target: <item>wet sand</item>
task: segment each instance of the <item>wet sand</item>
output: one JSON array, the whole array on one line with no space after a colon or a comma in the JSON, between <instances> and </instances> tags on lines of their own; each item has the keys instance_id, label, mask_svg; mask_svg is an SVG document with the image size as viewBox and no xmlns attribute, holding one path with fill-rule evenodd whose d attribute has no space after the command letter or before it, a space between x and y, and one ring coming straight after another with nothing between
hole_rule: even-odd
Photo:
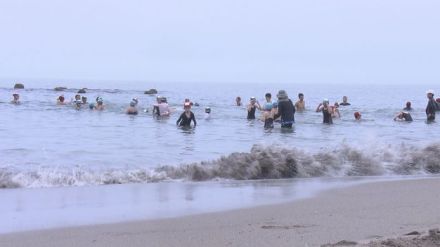
<instances>
[{"instance_id":1,"label":"wet sand","mask_svg":"<svg viewBox=\"0 0 440 247\"><path fill-rule=\"evenodd\" d=\"M343 241L366 242L377 239L403 235L415 231L426 232L430 229L440 227L440 178L369 183L346 188L326 191L315 197L282 204L191 216L177 218L68 228L17 233L0 235L0 247L18 246L134 246L316 246Z\"/></svg>"}]
</instances>

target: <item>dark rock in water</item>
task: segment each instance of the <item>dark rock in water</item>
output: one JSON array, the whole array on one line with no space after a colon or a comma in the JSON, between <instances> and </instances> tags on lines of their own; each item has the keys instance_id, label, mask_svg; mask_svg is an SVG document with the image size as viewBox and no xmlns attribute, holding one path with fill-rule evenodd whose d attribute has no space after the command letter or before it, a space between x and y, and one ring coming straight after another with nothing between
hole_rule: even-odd
<instances>
[{"instance_id":1,"label":"dark rock in water","mask_svg":"<svg viewBox=\"0 0 440 247\"><path fill-rule=\"evenodd\" d=\"M81 89L76 93L81 94L85 94L86 93L86 89L84 88L82 89Z\"/></svg>"},{"instance_id":2,"label":"dark rock in water","mask_svg":"<svg viewBox=\"0 0 440 247\"><path fill-rule=\"evenodd\" d=\"M151 89L147 91L145 91L145 94L156 94L159 92L155 89Z\"/></svg>"},{"instance_id":3,"label":"dark rock in water","mask_svg":"<svg viewBox=\"0 0 440 247\"><path fill-rule=\"evenodd\" d=\"M63 91L67 89L67 87L57 87L53 89L56 91Z\"/></svg>"},{"instance_id":4,"label":"dark rock in water","mask_svg":"<svg viewBox=\"0 0 440 247\"><path fill-rule=\"evenodd\" d=\"M14 85L14 89L24 89L24 85L20 83L17 83Z\"/></svg>"}]
</instances>

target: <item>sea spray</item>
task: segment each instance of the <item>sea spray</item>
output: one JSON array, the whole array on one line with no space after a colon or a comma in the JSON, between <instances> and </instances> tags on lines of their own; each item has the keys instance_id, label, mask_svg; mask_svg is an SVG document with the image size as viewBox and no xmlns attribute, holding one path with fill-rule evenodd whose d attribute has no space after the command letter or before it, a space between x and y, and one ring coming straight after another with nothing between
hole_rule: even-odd
<instances>
[{"instance_id":1,"label":"sea spray","mask_svg":"<svg viewBox=\"0 0 440 247\"><path fill-rule=\"evenodd\" d=\"M36 187L73 186L108 184L143 183L172 180L204 181L218 179L240 180L323 177L368 176L440 174L440 143L434 143L421 148L406 145L369 148L352 147L346 144L341 145L333 149L322 149L318 152L312 153L296 148L273 146L254 145L249 152L236 152L212 161L205 161L175 166L161 166L154 169L137 168L133 169L89 169L84 166L68 167L59 167L55 170L51 167L39 167L35 169L29 169L22 171L16 168L8 167L0 168L0 188Z\"/></svg>"}]
</instances>

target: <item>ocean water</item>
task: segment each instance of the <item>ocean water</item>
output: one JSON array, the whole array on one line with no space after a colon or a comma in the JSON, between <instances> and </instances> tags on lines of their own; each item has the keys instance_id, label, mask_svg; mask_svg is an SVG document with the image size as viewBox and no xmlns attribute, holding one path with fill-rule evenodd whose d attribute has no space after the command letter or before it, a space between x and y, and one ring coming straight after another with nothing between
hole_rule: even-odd
<instances>
[{"instance_id":1,"label":"ocean water","mask_svg":"<svg viewBox=\"0 0 440 247\"><path fill-rule=\"evenodd\" d=\"M429 89L440 90L436 85L359 85L355 83L347 85L321 84L310 85L291 83L279 84L189 83L89 82L62 83L50 81L24 81L26 90L12 90L13 82L1 81L0 86L0 188L78 186L104 184L143 183L166 181L235 180L317 177L374 176L435 174L440 173L440 127L438 123L426 124L424 110L427 102L425 91ZM271 92L274 97L279 89L285 89L294 102L299 92L304 92L307 112L296 114L296 122L292 131L283 131L278 124L273 130L264 130L262 121L246 121L246 108L234 106L236 96L241 96L246 105L250 96L255 96L260 102L264 102L264 93ZM63 93L67 100L73 98L77 90L83 87L89 88L85 96L92 102L98 95L104 99L106 110L99 112L86 109L76 110L71 106L56 106L56 98ZM343 95L347 95L352 106L340 107L342 118L334 120L334 125L322 125L322 115L313 111L323 98L329 98L331 102L340 101ZM158 120L151 115L151 106L155 101L155 96L144 95L143 91L156 87L176 111L168 118ZM193 108L198 124L195 129L186 130L176 127L176 121L182 111L182 107L185 97L201 105ZM394 122L393 118L408 100L412 102L414 110L412 114L414 121L410 123ZM123 112L133 97L139 98L139 108L150 110L135 116L128 116ZM13 92L20 93L22 104L18 105L9 104ZM208 121L203 119L205 106L212 108L212 118ZM363 120L359 122L354 121L354 111L361 111ZM52 89L57 86L65 86L70 89L58 93Z\"/></svg>"}]
</instances>

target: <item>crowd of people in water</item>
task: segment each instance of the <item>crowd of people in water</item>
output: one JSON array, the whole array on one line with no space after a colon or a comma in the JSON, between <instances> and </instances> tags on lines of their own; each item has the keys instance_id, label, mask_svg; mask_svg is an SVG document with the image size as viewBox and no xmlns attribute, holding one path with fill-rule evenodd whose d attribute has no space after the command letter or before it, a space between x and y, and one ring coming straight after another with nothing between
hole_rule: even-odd
<instances>
[{"instance_id":1,"label":"crowd of people in water","mask_svg":"<svg viewBox=\"0 0 440 247\"><path fill-rule=\"evenodd\" d=\"M295 121L295 112L302 112L306 110L306 106L303 93L298 93L298 99L294 104L285 90L279 90L276 96L278 100L273 100L271 93L265 93L265 103L260 104L255 97L251 97L246 107L247 111L247 119L250 120L256 119L256 114L257 110L261 112L261 119L264 123L264 129L274 128L274 123L279 123L282 128L292 128ZM323 124L333 124L333 119L341 117L339 107L351 106L347 96L343 96L341 103L335 102L332 106L328 99L324 99L316 108L315 112L322 112ZM63 95L57 97L57 105L72 105L75 109L79 110L83 108L87 108L91 110L102 111L106 108L102 97L97 97L93 103L89 103L87 97L76 94L74 98L68 103ZM176 122L176 125L183 127L190 127L192 122L194 127L197 125L196 117L190 109L194 106L200 106L189 99L185 99L183 106L184 110ZM162 96L156 96L156 102L152 108L152 115L158 117L170 117L172 110L167 101L167 98ZM428 100L426 111L427 121L432 123L435 119L436 111L440 111L440 98L434 99L434 90L428 90L426 93ZM413 121L410 112L414 110L411 106L411 102L407 102L405 107L394 117L394 121L404 121L409 122ZM134 97L129 104L125 112L129 115L135 115L139 114L138 106L139 100ZM14 93L11 103L20 105L20 94ZM205 119L210 119L211 115L211 107L205 107ZM361 113L357 111L353 113L355 121L360 121L362 117ZM243 106L241 97L236 97L236 106ZM150 112L147 108L144 112Z\"/></svg>"}]
</instances>

